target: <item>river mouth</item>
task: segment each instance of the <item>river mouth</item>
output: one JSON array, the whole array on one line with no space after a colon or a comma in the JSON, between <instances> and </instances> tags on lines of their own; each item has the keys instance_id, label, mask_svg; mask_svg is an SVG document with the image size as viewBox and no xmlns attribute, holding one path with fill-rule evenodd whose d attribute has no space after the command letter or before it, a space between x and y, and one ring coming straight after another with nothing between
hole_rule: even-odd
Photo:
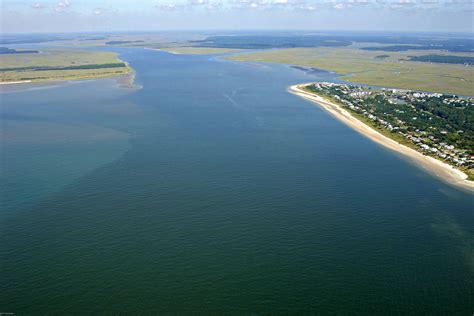
<instances>
[{"instance_id":1,"label":"river mouth","mask_svg":"<svg viewBox=\"0 0 474 316\"><path fill-rule=\"evenodd\" d=\"M12 138L7 145L9 174L1 174L9 185L1 188L11 203L37 194L28 204L12 204L2 215L2 276L0 305L16 313L154 313L179 312L226 313L286 313L297 310L327 313L434 313L451 310L468 311L473 291L471 257L473 235L472 196L448 186L356 133L320 109L286 92L288 85L318 80L318 76L276 65L261 67L198 56L175 55L151 50L123 49L120 56L136 70L136 81L144 88L137 90L120 89L108 81L87 82L54 88L3 95L2 119L21 122L16 128L5 125ZM42 191L38 188L55 181L61 178L54 190ZM115 130L111 138L99 137ZM58 133L67 126L70 133ZM42 172L33 176L39 166Z\"/></svg>"}]
</instances>

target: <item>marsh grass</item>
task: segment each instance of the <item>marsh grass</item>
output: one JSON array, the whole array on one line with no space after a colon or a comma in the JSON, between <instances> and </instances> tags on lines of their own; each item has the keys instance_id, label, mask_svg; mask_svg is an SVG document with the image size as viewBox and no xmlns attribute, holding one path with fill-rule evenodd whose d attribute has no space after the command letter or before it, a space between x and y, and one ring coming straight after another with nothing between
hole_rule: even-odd
<instances>
[{"instance_id":1,"label":"marsh grass","mask_svg":"<svg viewBox=\"0 0 474 316\"><path fill-rule=\"evenodd\" d=\"M464 53L451 53L440 51L418 51L412 50L404 52L393 52L365 51L354 47L332 48L322 47L320 48L301 48L283 49L237 54L226 58L241 61L264 62L280 63L321 69L335 72L340 75L342 80L355 83L405 89L418 90L441 93L450 93L469 96L474 95L474 67L454 64L441 64L407 61L410 56L419 56L435 53L439 55L473 56L472 54ZM382 59L377 57L382 54L389 56Z\"/></svg>"},{"instance_id":2,"label":"marsh grass","mask_svg":"<svg viewBox=\"0 0 474 316\"><path fill-rule=\"evenodd\" d=\"M3 82L28 80L35 81L60 80L71 80L106 77L124 74L131 71L130 67L125 63L121 66L116 66L121 62L118 58L116 53L110 52L88 51L69 49L68 50L48 49L36 54L9 54L0 56L0 81ZM67 67L70 69L50 69L53 68L63 68ZM106 67L114 63L116 67Z\"/></svg>"}]
</instances>

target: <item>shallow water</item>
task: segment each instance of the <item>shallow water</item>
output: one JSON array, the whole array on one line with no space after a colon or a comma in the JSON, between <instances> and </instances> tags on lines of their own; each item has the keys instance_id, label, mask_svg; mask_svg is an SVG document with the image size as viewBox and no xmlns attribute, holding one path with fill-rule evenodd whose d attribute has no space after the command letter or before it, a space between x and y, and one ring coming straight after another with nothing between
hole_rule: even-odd
<instances>
[{"instance_id":1,"label":"shallow water","mask_svg":"<svg viewBox=\"0 0 474 316\"><path fill-rule=\"evenodd\" d=\"M140 90L118 89L113 80L90 81L46 89L2 94L2 182L1 245L2 276L0 302L3 311L19 314L72 313L235 312L385 314L470 314L474 308L474 231L473 196L437 180L396 154L359 135L317 107L285 91L288 85L332 77L328 74L309 75L289 67L221 61L212 56L188 56L141 49L117 49L136 71Z\"/></svg>"}]
</instances>

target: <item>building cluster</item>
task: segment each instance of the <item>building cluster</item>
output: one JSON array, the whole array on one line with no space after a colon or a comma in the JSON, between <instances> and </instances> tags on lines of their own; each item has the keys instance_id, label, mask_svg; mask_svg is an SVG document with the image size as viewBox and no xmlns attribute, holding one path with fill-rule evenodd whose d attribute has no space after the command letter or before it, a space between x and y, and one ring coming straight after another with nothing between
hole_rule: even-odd
<instances>
[{"instance_id":1,"label":"building cluster","mask_svg":"<svg viewBox=\"0 0 474 316\"><path fill-rule=\"evenodd\" d=\"M326 82L312 84L312 90L336 101L360 116L363 116L374 125L385 129L400 136L417 147L419 151L427 155L436 157L453 165L470 169L474 168L474 156L472 152L473 148L458 148L459 144L451 139L448 134L455 134L460 137L464 136L462 130L449 130L449 124L440 125L435 123L443 119L419 109L413 105L425 102L439 102L454 107L474 107L474 100L470 98L461 98L456 96L433 93L414 92L409 90L387 89L374 89L366 87ZM423 128L417 126L422 124Z\"/></svg>"}]
</instances>

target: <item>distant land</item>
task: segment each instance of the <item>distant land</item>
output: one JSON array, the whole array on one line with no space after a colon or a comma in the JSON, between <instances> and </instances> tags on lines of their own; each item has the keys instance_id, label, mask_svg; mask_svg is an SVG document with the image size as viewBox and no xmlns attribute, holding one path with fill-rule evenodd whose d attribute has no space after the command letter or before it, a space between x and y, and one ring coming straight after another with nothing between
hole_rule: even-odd
<instances>
[{"instance_id":1,"label":"distant land","mask_svg":"<svg viewBox=\"0 0 474 316\"><path fill-rule=\"evenodd\" d=\"M5 47L0 47L0 54L28 54L39 53L39 51L37 50L21 50L13 49Z\"/></svg>"},{"instance_id":2,"label":"distant land","mask_svg":"<svg viewBox=\"0 0 474 316\"><path fill-rule=\"evenodd\" d=\"M365 50L382 50L395 51L418 50L445 50L451 52L474 52L474 39L470 38L444 38L425 36L390 35L386 36L382 35L329 35L325 34L311 35L302 35L295 34L291 35L248 35L226 36L210 36L203 40L192 41L198 45L196 46L209 47L258 49L271 48L320 47L344 47L351 46L354 42L365 43L373 43L385 45L382 49L379 47L366 47L360 48Z\"/></svg>"},{"instance_id":3,"label":"distant land","mask_svg":"<svg viewBox=\"0 0 474 316\"><path fill-rule=\"evenodd\" d=\"M141 40L129 41L125 40L117 40L113 41L108 41L104 43L107 45L119 45L124 44L137 43L141 43L145 41Z\"/></svg>"},{"instance_id":4,"label":"distant land","mask_svg":"<svg viewBox=\"0 0 474 316\"><path fill-rule=\"evenodd\" d=\"M40 52L30 53L22 53L4 54L0 55L0 83L5 84L12 83L54 81L61 80L74 80L100 78L127 74L131 72L131 68L124 62L118 59L117 54L113 52L90 51L86 51L75 49L45 49Z\"/></svg>"},{"instance_id":5,"label":"distant land","mask_svg":"<svg viewBox=\"0 0 474 316\"><path fill-rule=\"evenodd\" d=\"M409 56L409 61L419 61L421 62L440 63L456 64L473 65L474 63L474 57L466 56L441 55L432 54L432 55L413 56Z\"/></svg>"},{"instance_id":6,"label":"distant land","mask_svg":"<svg viewBox=\"0 0 474 316\"><path fill-rule=\"evenodd\" d=\"M339 79L356 84L363 84L383 87L416 90L437 93L449 93L469 96L473 95L474 77L474 38L468 34L414 34L347 32L258 32L172 32L100 33L83 35L73 34L49 34L6 36L0 40L0 44L6 46L20 44L57 43L71 48L71 52L86 47L132 47L164 50L176 54L230 54L229 59L246 62L269 62L333 72L339 75ZM5 54L0 54L0 61L3 81L31 80L35 81L54 80L65 78L69 80L116 75L131 71L127 65L121 65L117 58L111 56L108 60L99 62L91 60L83 64L73 64L59 60L53 55L43 54L36 64L24 66L21 60L8 60L8 66L2 60L7 55L12 55L17 52L15 48L5 47ZM11 67L8 73L3 69ZM24 54L19 49L17 54Z\"/></svg>"},{"instance_id":7,"label":"distant land","mask_svg":"<svg viewBox=\"0 0 474 316\"><path fill-rule=\"evenodd\" d=\"M266 50L239 54L227 57L233 60L255 62L268 62L322 69L335 72L340 75L340 79L351 83L372 85L384 87L417 90L438 93L450 93L470 96L474 94L473 88L474 84L474 68L470 65L446 63L455 54L457 59L473 58L474 53L449 53L435 49L430 57L423 57L427 54L422 51L392 52L385 55L378 51L370 51L362 50L353 44L353 46L337 48L333 47L303 48L297 48ZM444 63L434 63L434 61L441 61ZM415 60L421 57L422 61Z\"/></svg>"}]
</instances>

